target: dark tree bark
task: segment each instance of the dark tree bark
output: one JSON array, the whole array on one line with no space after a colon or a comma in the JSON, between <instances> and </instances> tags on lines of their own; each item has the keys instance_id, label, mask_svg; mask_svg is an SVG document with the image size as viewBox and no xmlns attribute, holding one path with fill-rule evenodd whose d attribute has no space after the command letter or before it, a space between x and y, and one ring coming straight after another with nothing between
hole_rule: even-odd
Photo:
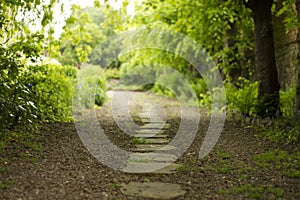
<instances>
[{"instance_id":1,"label":"dark tree bark","mask_svg":"<svg viewBox=\"0 0 300 200\"><path fill-rule=\"evenodd\" d=\"M297 42L298 46L297 59L298 63L297 64L297 75L298 73L297 79L296 92L295 105L296 114L300 116L300 29L298 28ZM300 0L296 0L297 17L300 22Z\"/></svg>"},{"instance_id":2,"label":"dark tree bark","mask_svg":"<svg viewBox=\"0 0 300 200\"><path fill-rule=\"evenodd\" d=\"M235 47L236 43L235 39L236 37L237 31L234 23L229 23L230 28L231 29L227 30L227 37L224 42L224 48L229 48L230 50L230 55L228 55L228 58L232 59L224 61L226 62L228 66L227 68L224 76L225 76L224 80L227 79L231 79L232 82L234 82L238 80L238 78L241 74L242 69L237 67L238 66L242 66L239 61L239 60L235 58L235 55L238 54L238 49Z\"/></svg>"},{"instance_id":3,"label":"dark tree bark","mask_svg":"<svg viewBox=\"0 0 300 200\"><path fill-rule=\"evenodd\" d=\"M249 0L248 6L253 12L254 23L255 33L255 50L256 68L257 78L260 83L259 87L258 96L257 114L263 117L270 116L274 116L279 108L279 93L280 87L278 79L278 73L277 73L275 56L274 45L273 29L271 9L274 0Z\"/></svg>"}]
</instances>

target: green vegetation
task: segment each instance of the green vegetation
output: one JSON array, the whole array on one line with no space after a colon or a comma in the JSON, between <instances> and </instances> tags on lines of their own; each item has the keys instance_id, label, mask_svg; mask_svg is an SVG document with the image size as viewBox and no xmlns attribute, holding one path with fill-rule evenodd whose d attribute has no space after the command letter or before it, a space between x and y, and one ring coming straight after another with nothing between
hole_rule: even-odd
<instances>
[{"instance_id":1,"label":"green vegetation","mask_svg":"<svg viewBox=\"0 0 300 200\"><path fill-rule=\"evenodd\" d=\"M218 151L217 150L216 155L218 158L214 163L209 166L209 169L216 173L226 174L230 174L234 173L234 171L240 168L242 169L242 166L239 166L233 161L232 156L233 154L231 153Z\"/></svg>"},{"instance_id":2,"label":"green vegetation","mask_svg":"<svg viewBox=\"0 0 300 200\"><path fill-rule=\"evenodd\" d=\"M258 166L264 170L269 171L269 170L274 171L272 172L279 171L283 175L288 177L299 178L300 178L300 153L299 151L295 151L295 153L289 153L285 151L277 149L277 150L268 151L268 152L255 156L254 160L255 160L257 166Z\"/></svg>"},{"instance_id":3,"label":"green vegetation","mask_svg":"<svg viewBox=\"0 0 300 200\"><path fill-rule=\"evenodd\" d=\"M58 58L61 63L65 65L75 65L80 66L84 62L91 60L92 64L96 63L97 53L100 54L95 50L93 51L98 44L103 41L105 36L98 25L93 22L93 20L89 14L83 10L81 10L79 6L72 6L72 13L70 17L66 21L66 25L62 34L60 38L60 45L59 45L61 53ZM95 18L101 17L101 11L96 17Z\"/></svg>"},{"instance_id":4,"label":"green vegetation","mask_svg":"<svg viewBox=\"0 0 300 200\"><path fill-rule=\"evenodd\" d=\"M223 152L219 150L216 151L216 155L217 159L215 162L208 166L209 169L217 173L225 174L229 173L233 174L237 172L240 178L247 178L252 172L259 171L271 171L274 173L278 173L285 176L295 178L299 178L300 170L300 153L296 148L291 154L286 151L277 149L276 150L272 150L256 155L252 159L256 165L255 167L251 167L245 166L245 163L235 161L232 153L228 152Z\"/></svg>"},{"instance_id":5,"label":"green vegetation","mask_svg":"<svg viewBox=\"0 0 300 200\"><path fill-rule=\"evenodd\" d=\"M221 72L226 90L228 113L236 112L253 117L262 116L279 117L274 113L280 113L277 104L276 79L272 83L260 84L265 81L263 71L254 67L260 67L267 58L260 59L261 63L254 64L254 46L259 43L254 36L255 29L257 25L253 19L253 13L260 14L253 6L243 1L190 1L188 5L183 1L173 1L169 0L161 1L147 0L135 5L135 16L130 16L126 11L127 1L123 1L123 6L118 10L113 9L107 2L102 5L97 0L94 7L81 8L77 6L72 6L71 16L67 16L65 25L59 39L54 38L54 28L51 23L53 16L52 8L56 3L52 0L49 5L43 1L25 1L18 2L4 1L0 6L5 12L1 13L1 68L0 103L3 115L0 116L1 129L5 130L20 129L31 130L39 123L72 121L71 105L74 85L79 86L75 79L80 79L82 85L79 94L83 96L82 103L86 108L93 108L95 104L100 107L107 98L105 92L108 88L145 90L172 97L186 96L187 101L191 99L192 94L190 88L194 91L201 105L209 108L211 104L210 92L218 90L218 87L208 91L208 85L200 73L186 60L177 55L185 46L184 42L164 40L163 35L160 42L168 44L171 48L177 50L173 53L158 49L143 49L119 55L119 51L132 44L131 38L127 38L123 41L112 41L108 39L115 36L122 31L129 30L133 27L143 27L150 30L157 27L182 33L199 43L217 65L213 70ZM285 118L293 118L295 111L296 85L287 85L285 89L280 91L280 111ZM285 0L282 7L277 7L276 1L272 5L277 8L272 10L274 16L285 16L284 24L288 30L296 27L297 21L296 16L289 11L293 3ZM297 129L291 127L279 127L273 130L275 140L298 141ZM43 28L39 31L34 32L28 27L32 21L26 22L29 12L36 12ZM145 42L148 31L135 35L135 42ZM42 61L42 57L46 57L50 60L56 59L61 64L48 64ZM139 85L141 80L154 80L158 82L143 85ZM176 74L178 71L188 82L181 81ZM165 66L174 69L175 73L170 73ZM17 13L22 13L17 20L13 16ZM263 133L267 138L271 138L271 134ZM199 52L195 51L193 56L198 56ZM274 85L274 88L262 88ZM273 66L268 66L272 72ZM33 11L33 7L38 9Z\"/></svg>"},{"instance_id":6,"label":"green vegetation","mask_svg":"<svg viewBox=\"0 0 300 200\"><path fill-rule=\"evenodd\" d=\"M202 167L190 164L183 164L185 165L180 165L177 169L177 173L184 173L197 172L195 171L200 172L198 171L203 172L204 170L204 168Z\"/></svg>"},{"instance_id":7,"label":"green vegetation","mask_svg":"<svg viewBox=\"0 0 300 200\"><path fill-rule=\"evenodd\" d=\"M280 188L276 188L269 186L255 186L248 184L246 184L239 187L234 187L228 190L224 190L222 189L218 190L218 193L221 194L228 194L239 195L243 194L244 195L248 198L255 199L278 199L283 197L284 191L284 190Z\"/></svg>"},{"instance_id":8,"label":"green vegetation","mask_svg":"<svg viewBox=\"0 0 300 200\"><path fill-rule=\"evenodd\" d=\"M257 103L258 87L258 82L254 82L252 83L248 80L244 79L240 77L239 82L234 85L230 83L229 83L225 85L226 89L226 96L228 100L228 108L231 110L235 110L243 114L250 115L255 115L255 107Z\"/></svg>"},{"instance_id":9,"label":"green vegetation","mask_svg":"<svg viewBox=\"0 0 300 200\"><path fill-rule=\"evenodd\" d=\"M39 139L38 133L36 130L31 132L27 132L15 130L16 131L9 131L1 134L0 136L0 140L2 144L0 148L0 152L4 151L8 144L15 144L17 148L20 147L24 147L31 150L39 152L42 148L39 143L38 141Z\"/></svg>"},{"instance_id":10,"label":"green vegetation","mask_svg":"<svg viewBox=\"0 0 300 200\"><path fill-rule=\"evenodd\" d=\"M239 180L240 184L224 189L219 189L218 192L219 195L231 195L238 196L243 198L258 199L281 199L284 197L285 189L272 185L274 184L268 185L253 184L253 175L259 173L266 173L271 172L279 177L284 176L288 178L299 179L300 167L299 169L300 163L299 164L300 156L299 152L296 148L292 153L278 149L258 154L250 158L251 162L254 161L255 165L253 166L248 166L242 161L237 161L233 153L229 152L225 152L218 150L215 153L215 158L210 158L214 161L203 168L209 169L216 173L226 175L231 178L237 176ZM193 170L188 166L182 169L189 172Z\"/></svg>"},{"instance_id":11,"label":"green vegetation","mask_svg":"<svg viewBox=\"0 0 300 200\"><path fill-rule=\"evenodd\" d=\"M285 90L281 90L280 93L280 105L281 111L284 117L290 118L294 116L295 105L295 101L294 101L296 93L296 89L292 87Z\"/></svg>"},{"instance_id":12,"label":"green vegetation","mask_svg":"<svg viewBox=\"0 0 300 200\"><path fill-rule=\"evenodd\" d=\"M140 138L134 137L132 140L133 144L148 144L148 143L145 138Z\"/></svg>"},{"instance_id":13,"label":"green vegetation","mask_svg":"<svg viewBox=\"0 0 300 200\"><path fill-rule=\"evenodd\" d=\"M105 85L106 79L104 70L96 66L92 65L86 65L88 66L83 66L81 70L78 72L78 76L76 89L78 90L76 94L76 95L80 95L80 105L86 108L93 108L95 104L99 106L101 106L107 98L106 93L106 89Z\"/></svg>"},{"instance_id":14,"label":"green vegetation","mask_svg":"<svg viewBox=\"0 0 300 200\"><path fill-rule=\"evenodd\" d=\"M186 164L181 164L177 169L177 173L183 173L200 172L204 172L204 168L203 166L199 166L197 163L197 159L193 158L190 158Z\"/></svg>"},{"instance_id":15,"label":"green vegetation","mask_svg":"<svg viewBox=\"0 0 300 200\"><path fill-rule=\"evenodd\" d=\"M28 152L24 152L26 153L20 153L20 155L19 156L24 160L27 162L34 163L38 160L38 158L33 156L33 155Z\"/></svg>"},{"instance_id":16,"label":"green vegetation","mask_svg":"<svg viewBox=\"0 0 300 200\"><path fill-rule=\"evenodd\" d=\"M241 118L258 119L259 125L257 132L262 139L271 140L279 144L298 145L300 140L299 109L296 103L300 96L300 85L299 56L289 59L278 56L278 50L293 43L300 46L299 38L283 43L288 34L299 28L300 11L296 16L294 8L300 9L300 1L284 0L280 1L266 0L198 0L184 1L162 0L145 0L135 4L135 14L130 16L126 11L129 1L125 0L119 10L114 9L107 1L101 2L95 0L95 7L81 8L73 4L70 16L66 16L65 25L59 38L55 38L54 6L63 6L63 2L51 0L2 0L0 6L0 154L11 146L20 151L18 155L21 159L33 163L40 158L44 147L39 143L38 128L48 123L73 122L72 105L74 98L81 99L77 102L84 109L93 109L103 105L107 99L106 93L107 89L143 90L170 97L184 98L185 102L190 103L195 98L197 105L210 108L212 104L212 94L221 87L210 88L213 80L198 72L187 59L180 56L185 49L191 58L203 56L200 50L189 46L185 40L164 37L164 33L159 33L151 30L168 30L181 33L199 44L208 55L215 65L208 73L219 72L226 90L227 106L224 110L228 113L239 113ZM188 164L179 167L177 173L202 172L206 169L221 176L233 175L247 183L252 173L269 171L287 178L300 179L300 158L299 149L295 147L294 151L278 149L259 154L250 159L254 166L245 166L245 162L234 160L234 153L217 150L214 155L216 160L206 166L199 166L195 160L190 160ZM219 190L219 194L244 195L249 198L267 199L278 199L283 197L283 189L267 185L243 184L224 190ZM174 50L173 52L157 48L143 48L130 52L125 51L133 46L143 46L153 34L160 44ZM140 28L145 31L130 35L121 41L114 39L121 32ZM277 44L273 33L274 27L281 28L283 44ZM0 190L8 187L15 182L9 179L0 182ZM144 138L132 138L132 144L148 144ZM289 69L281 69L279 62L289 62ZM110 187L119 188L119 184L114 180ZM8 169L1 165L0 172ZM291 54L300 54L298 49ZM36 25L40 25L40 29L33 29ZM0 165L7 161L1 159ZM287 76L284 72L288 72L292 76ZM282 20L276 21L279 16Z\"/></svg>"},{"instance_id":17,"label":"green vegetation","mask_svg":"<svg viewBox=\"0 0 300 200\"><path fill-rule=\"evenodd\" d=\"M111 183L110 187L114 189L117 189L121 187L122 186L118 183L115 182Z\"/></svg>"},{"instance_id":18,"label":"green vegetation","mask_svg":"<svg viewBox=\"0 0 300 200\"><path fill-rule=\"evenodd\" d=\"M120 79L120 73L118 69L116 68L109 68L105 69L105 77L108 79Z\"/></svg>"},{"instance_id":19,"label":"green vegetation","mask_svg":"<svg viewBox=\"0 0 300 200\"><path fill-rule=\"evenodd\" d=\"M265 126L260 127L258 131L260 132L258 136L261 138L270 140L278 143L295 144L299 142L300 140L300 125L298 124L291 123L286 121L287 120L282 121L276 120L273 125L274 126L263 127Z\"/></svg>"},{"instance_id":20,"label":"green vegetation","mask_svg":"<svg viewBox=\"0 0 300 200\"><path fill-rule=\"evenodd\" d=\"M47 64L49 65L34 66L30 66L24 70L23 74L23 78L24 84L30 85L30 91L32 100L34 104L39 112L37 114L39 119L43 122L48 121L46 122L72 121L72 99L74 84L77 75L77 71L74 67L70 66L65 66L55 65Z\"/></svg>"},{"instance_id":21,"label":"green vegetation","mask_svg":"<svg viewBox=\"0 0 300 200\"><path fill-rule=\"evenodd\" d=\"M8 179L3 181L0 183L0 191L2 189L6 189L7 188L11 185L15 184L15 181Z\"/></svg>"},{"instance_id":22,"label":"green vegetation","mask_svg":"<svg viewBox=\"0 0 300 200\"><path fill-rule=\"evenodd\" d=\"M1 11L0 16L0 70L0 109L1 107L0 126L1 130L16 128L29 129L35 126L38 117L37 117L40 112L34 102L34 98L33 94L30 90L30 83L25 83L24 80L23 72L27 69L28 63L37 63L41 57L41 53L46 42L44 36L45 32L32 32L26 22L31 20L35 17L38 22L40 20L42 26L44 27L49 24L52 18L52 14L51 10L55 3L52 1L48 4L43 1L28 1L1 1L0 6ZM14 19L18 12L21 20ZM29 15L30 11L33 15Z\"/></svg>"},{"instance_id":23,"label":"green vegetation","mask_svg":"<svg viewBox=\"0 0 300 200\"><path fill-rule=\"evenodd\" d=\"M299 179L300 165L299 161L300 157L299 151L295 148L291 153L280 149L267 151L267 152L258 154L246 160L239 160L239 156L237 156L232 152L223 151L217 148L209 155L210 156L200 163L193 160L188 161L186 164L182 165L177 169L177 173L191 174L196 173L203 173L208 174L210 170L215 174L220 174L223 179L226 180L227 185L217 190L221 198L227 195L231 198L268 199L285 199L286 188L282 188L275 183L265 184L260 184L261 178L256 175L260 173L263 174L269 173L276 174L277 177L282 177L295 179ZM238 182L231 186L232 181L238 178ZM253 166L248 164L254 162ZM254 181L253 177L257 177ZM265 179L264 175L262 179Z\"/></svg>"}]
</instances>

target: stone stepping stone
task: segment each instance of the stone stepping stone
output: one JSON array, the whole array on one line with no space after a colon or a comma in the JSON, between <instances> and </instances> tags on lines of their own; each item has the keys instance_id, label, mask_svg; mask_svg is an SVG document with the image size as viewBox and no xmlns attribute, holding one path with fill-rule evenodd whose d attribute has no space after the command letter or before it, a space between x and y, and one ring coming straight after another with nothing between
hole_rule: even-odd
<instances>
[{"instance_id":1,"label":"stone stepping stone","mask_svg":"<svg viewBox=\"0 0 300 200\"><path fill-rule=\"evenodd\" d=\"M142 198L145 199L160 199L167 200L176 199L185 195L186 191L182 189L180 185L176 184L165 183L157 182L147 182L143 183L139 182L131 182L128 184L122 184L121 187L121 191L124 195Z\"/></svg>"},{"instance_id":2,"label":"stone stepping stone","mask_svg":"<svg viewBox=\"0 0 300 200\"><path fill-rule=\"evenodd\" d=\"M156 123L147 123L149 124L145 124L139 128L142 129L164 129L162 128L166 129L170 128L170 124Z\"/></svg>"},{"instance_id":3,"label":"stone stepping stone","mask_svg":"<svg viewBox=\"0 0 300 200\"><path fill-rule=\"evenodd\" d=\"M137 163L144 162L142 163L163 162L173 162L177 160L177 158L176 156L172 154L162 153L131 153L128 160L128 163Z\"/></svg>"},{"instance_id":4,"label":"stone stepping stone","mask_svg":"<svg viewBox=\"0 0 300 200\"><path fill-rule=\"evenodd\" d=\"M132 150L135 152L143 152L156 151L160 150L161 151L168 151L172 150L177 149L176 147L169 145L152 144L136 144L134 149Z\"/></svg>"},{"instance_id":5,"label":"stone stepping stone","mask_svg":"<svg viewBox=\"0 0 300 200\"><path fill-rule=\"evenodd\" d=\"M167 138L168 136L169 135L161 134L137 134L133 135L134 137L141 138Z\"/></svg>"},{"instance_id":6,"label":"stone stepping stone","mask_svg":"<svg viewBox=\"0 0 300 200\"><path fill-rule=\"evenodd\" d=\"M141 130L134 131L138 134L160 134L164 132L163 130L149 129L143 129Z\"/></svg>"},{"instance_id":7,"label":"stone stepping stone","mask_svg":"<svg viewBox=\"0 0 300 200\"><path fill-rule=\"evenodd\" d=\"M160 123L164 124L165 122L165 120L161 118L141 118L141 121L144 123Z\"/></svg>"},{"instance_id":8,"label":"stone stepping stone","mask_svg":"<svg viewBox=\"0 0 300 200\"><path fill-rule=\"evenodd\" d=\"M122 169L122 171L127 173L142 174L152 173L157 174L172 174L177 172L177 169L181 166L175 163L170 163L171 164L167 165L169 163L156 162L148 162L150 163L142 162L128 162L125 168Z\"/></svg>"},{"instance_id":9,"label":"stone stepping stone","mask_svg":"<svg viewBox=\"0 0 300 200\"><path fill-rule=\"evenodd\" d=\"M159 138L149 138L151 139L148 138L143 140L148 144L167 144L171 141L169 139Z\"/></svg>"},{"instance_id":10,"label":"stone stepping stone","mask_svg":"<svg viewBox=\"0 0 300 200\"><path fill-rule=\"evenodd\" d=\"M139 113L139 115L140 118L163 118L163 115L157 112L155 113L156 112L151 112L151 110L145 110Z\"/></svg>"}]
</instances>

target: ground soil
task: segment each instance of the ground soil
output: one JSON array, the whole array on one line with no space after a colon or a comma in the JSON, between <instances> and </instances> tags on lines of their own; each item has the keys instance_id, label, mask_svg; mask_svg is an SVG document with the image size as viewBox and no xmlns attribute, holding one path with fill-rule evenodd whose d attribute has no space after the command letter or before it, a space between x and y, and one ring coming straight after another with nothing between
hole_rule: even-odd
<instances>
[{"instance_id":1,"label":"ground soil","mask_svg":"<svg viewBox=\"0 0 300 200\"><path fill-rule=\"evenodd\" d=\"M108 168L92 156L83 145L77 133L74 123L55 123L43 125L38 136L38 141L41 145L41 150L34 150L21 146L11 145L2 152L0 158L0 180L2 184L0 191L0 199L111 199L135 199L137 198L124 196L120 191L120 184L135 181L146 182L155 181L180 184L187 192L183 199L248 199L252 197L244 193L236 194L224 194L220 191L247 184L284 189L283 199L300 199L300 179L283 176L280 171L271 171L259 168L254 161L255 155L280 147L289 152L295 151L300 145L281 145L262 140L256 136L257 132L250 128L242 126L228 118L226 122L221 136L213 151L206 157L198 160L198 153L209 124L209 115L203 110L200 121L198 133L190 148L175 162L184 165L179 172L171 175L151 174L140 175L136 174L129 174ZM130 136L122 132L114 120L110 111L110 104L108 103L103 107L97 109L97 116L105 132L112 142L125 150L130 150L134 145ZM180 123L179 113L176 101L160 98L158 102L163 103L168 115L167 122L172 126L167 130L169 134L175 136ZM132 103L136 110L131 113L137 124L142 124L138 117L138 113L142 106L143 99ZM276 199L272 194L266 193L261 199ZM221 171L220 166L225 163L229 169ZM151 95L140 94L149 99Z\"/></svg>"}]
</instances>

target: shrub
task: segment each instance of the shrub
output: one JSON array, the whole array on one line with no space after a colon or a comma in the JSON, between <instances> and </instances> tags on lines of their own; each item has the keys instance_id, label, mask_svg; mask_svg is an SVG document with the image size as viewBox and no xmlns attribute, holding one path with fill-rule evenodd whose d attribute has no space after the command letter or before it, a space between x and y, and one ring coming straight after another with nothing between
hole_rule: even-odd
<instances>
[{"instance_id":1,"label":"shrub","mask_svg":"<svg viewBox=\"0 0 300 200\"><path fill-rule=\"evenodd\" d=\"M191 81L187 78L182 75L178 72L170 70L168 68L164 71L165 70L157 70L157 76L156 80L157 82L151 90L152 91L157 94L163 95L171 97L175 97L184 101L188 103L194 104L198 104L198 101L196 92L194 88L198 89L199 90L203 90L198 88L202 87L203 86L196 87L195 83L191 83Z\"/></svg>"},{"instance_id":2,"label":"shrub","mask_svg":"<svg viewBox=\"0 0 300 200\"><path fill-rule=\"evenodd\" d=\"M153 82L154 79L156 75L156 72L153 66L139 65L134 66L130 66L130 63L123 63L120 69L120 74L121 78L120 80L120 84L125 85L134 85L142 87L145 82ZM149 88L143 88L146 89L151 89Z\"/></svg>"},{"instance_id":3,"label":"shrub","mask_svg":"<svg viewBox=\"0 0 300 200\"><path fill-rule=\"evenodd\" d=\"M22 59L23 57L30 58L34 57L34 53L36 51L34 43L24 44L20 46L19 41L8 46L0 44L0 113L1 111L0 120L0 128L1 132L5 132L6 129L16 129L14 128L30 129L33 127L34 123L37 119L36 115L37 109L33 102L33 98L31 97L31 93L29 87L22 83L20 74L20 70L24 69L24 62Z\"/></svg>"},{"instance_id":4,"label":"shrub","mask_svg":"<svg viewBox=\"0 0 300 200\"><path fill-rule=\"evenodd\" d=\"M0 97L1 113L0 119L1 125L1 129L27 129L35 128L38 122L46 122L69 121L72 119L72 98L75 76L76 78L76 69L69 66L64 67L57 65L49 65L31 66L20 68L15 80L11 80L7 79L2 81L0 87L1 93Z\"/></svg>"},{"instance_id":5,"label":"shrub","mask_svg":"<svg viewBox=\"0 0 300 200\"><path fill-rule=\"evenodd\" d=\"M48 65L34 66L30 66L25 69L22 74L23 83L29 87L31 92L31 97L34 104L37 107L39 120L43 122L51 122L70 121L72 118L72 99L74 84L75 79L77 70L71 66L64 66L49 64Z\"/></svg>"},{"instance_id":6,"label":"shrub","mask_svg":"<svg viewBox=\"0 0 300 200\"><path fill-rule=\"evenodd\" d=\"M93 108L95 104L99 106L101 106L105 101L107 97L106 96L106 91L105 84L106 80L104 71L101 67L92 65L88 65L79 70L78 73L78 91L77 95L79 95L80 99L80 106L87 108Z\"/></svg>"},{"instance_id":7,"label":"shrub","mask_svg":"<svg viewBox=\"0 0 300 200\"><path fill-rule=\"evenodd\" d=\"M227 102L228 100L228 108L231 110L236 110L241 113L249 115L255 115L255 107L257 103L258 87L259 83L257 82L251 82L248 80L240 77L239 80L239 84L238 82L235 86L231 83L225 83Z\"/></svg>"},{"instance_id":8,"label":"shrub","mask_svg":"<svg viewBox=\"0 0 300 200\"><path fill-rule=\"evenodd\" d=\"M120 74L119 69L115 68L107 68L106 67L105 72L106 79L120 79Z\"/></svg>"},{"instance_id":9,"label":"shrub","mask_svg":"<svg viewBox=\"0 0 300 200\"><path fill-rule=\"evenodd\" d=\"M299 122L295 119L281 117L281 118L275 120L272 126L273 127L265 127L263 126L259 128L260 134L264 139L267 139L275 142L286 143L288 144L293 143L298 143L300 140L300 126Z\"/></svg>"},{"instance_id":10,"label":"shrub","mask_svg":"<svg viewBox=\"0 0 300 200\"><path fill-rule=\"evenodd\" d=\"M294 116L295 102L296 89L294 86L293 88L289 88L286 90L280 90L280 105L281 113L286 117L292 117Z\"/></svg>"},{"instance_id":11,"label":"shrub","mask_svg":"<svg viewBox=\"0 0 300 200\"><path fill-rule=\"evenodd\" d=\"M224 84L225 86L227 102L227 108L230 110L235 110L241 113L249 115L255 115L255 106L257 102L258 88L258 82L253 82L253 83L248 80L241 77L240 79L239 77L239 82L235 84L229 83L228 82ZM204 107L208 107L211 108L212 98L211 100L210 92L208 91L206 86L204 80L200 79L199 83L203 89L204 90L196 90L200 99L200 105ZM213 92L217 91L221 88L212 88Z\"/></svg>"},{"instance_id":12,"label":"shrub","mask_svg":"<svg viewBox=\"0 0 300 200\"><path fill-rule=\"evenodd\" d=\"M28 86L21 84L19 78L15 80L9 81L5 81L0 78L0 106L1 110L0 121L0 130L9 129L20 128L25 129L29 129L34 128L34 125L37 120L37 116L38 110L34 102L34 98Z\"/></svg>"},{"instance_id":13,"label":"shrub","mask_svg":"<svg viewBox=\"0 0 300 200\"><path fill-rule=\"evenodd\" d=\"M205 94L209 91L208 90L207 86L204 80L200 78L198 79L193 79L191 82L191 86L197 95L200 96L200 94Z\"/></svg>"},{"instance_id":14,"label":"shrub","mask_svg":"<svg viewBox=\"0 0 300 200\"><path fill-rule=\"evenodd\" d=\"M200 101L199 99L200 105L200 106L205 107L211 109L211 105L212 101L211 96L209 91L205 92L207 93L200 93L199 95Z\"/></svg>"}]
</instances>

